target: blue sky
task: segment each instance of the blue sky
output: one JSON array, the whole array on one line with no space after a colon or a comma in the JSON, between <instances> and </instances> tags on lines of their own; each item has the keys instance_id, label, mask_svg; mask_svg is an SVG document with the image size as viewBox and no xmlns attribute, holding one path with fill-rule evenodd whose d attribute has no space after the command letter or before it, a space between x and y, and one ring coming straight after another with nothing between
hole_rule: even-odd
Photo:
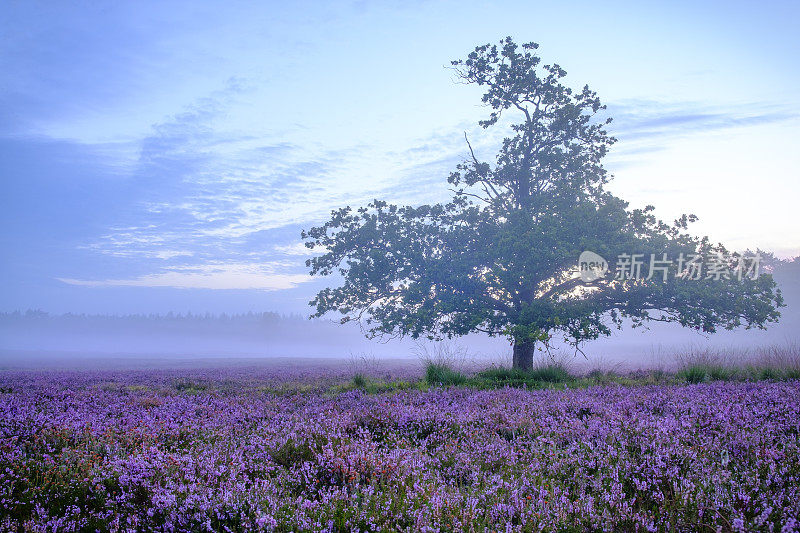
<instances>
[{"instance_id":1,"label":"blue sky","mask_svg":"<svg viewBox=\"0 0 800 533\"><path fill-rule=\"evenodd\" d=\"M0 4L0 244L2 248L0 310L38 308L52 312L232 312L270 310L303 313L312 294L327 282L307 277L299 230L324 221L331 208L361 205L376 197L412 205L446 198L446 174L467 154L462 132L468 131L480 156L492 158L502 132L485 132L475 125L485 114L476 88L457 84L446 65L478 45L512 34L518 42L537 41L544 60L561 64L573 86L591 85L608 105L618 142L606 163L615 176L610 189L635 205L656 204L658 214L668 219L689 211L701 217L695 230L738 249L761 247L784 257L800 254L800 218L795 215L800 179L800 38L795 28L800 9L795 2L548 3L528 2L241 3L233 2L25 2Z\"/></svg>"}]
</instances>

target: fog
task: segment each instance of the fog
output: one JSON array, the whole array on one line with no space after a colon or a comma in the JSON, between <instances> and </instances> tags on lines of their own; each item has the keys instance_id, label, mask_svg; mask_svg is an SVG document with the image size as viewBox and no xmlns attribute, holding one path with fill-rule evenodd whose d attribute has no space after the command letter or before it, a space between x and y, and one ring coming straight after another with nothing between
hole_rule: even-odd
<instances>
[{"instance_id":1,"label":"fog","mask_svg":"<svg viewBox=\"0 0 800 533\"><path fill-rule=\"evenodd\" d=\"M442 352L481 364L510 364L511 347L505 339L473 335L447 342L444 347L429 342L421 343L408 339L367 340L356 324L344 324L322 319L309 320L300 315L284 315L273 312L221 315L168 314L164 315L53 315L40 311L0 313L0 366L7 368L106 366L138 367L238 363L294 359L361 360L415 360ZM781 309L781 321L765 330L740 330L703 334L676 325L655 323L648 328L613 330L612 336L585 344L575 360L637 367L658 364L688 350L715 350L725 352L741 352L771 345L783 345L800 341L800 260L775 265L774 274L788 306ZM550 355L561 357L576 355L569 348L556 342Z\"/></svg>"},{"instance_id":2,"label":"fog","mask_svg":"<svg viewBox=\"0 0 800 533\"><path fill-rule=\"evenodd\" d=\"M60 367L79 366L101 361L105 364L116 362L118 366L159 366L167 364L256 361L260 359L312 358L343 359L385 358L390 359L419 357L420 344L408 339L367 340L356 324L343 324L323 319L310 320L298 315L282 315L272 312L231 315L203 315L181 314L153 315L52 315L39 311L0 313L0 366L12 367L56 366ZM501 353L507 345L505 341L472 335L459 341L459 346L469 346L470 351L482 354Z\"/></svg>"}]
</instances>

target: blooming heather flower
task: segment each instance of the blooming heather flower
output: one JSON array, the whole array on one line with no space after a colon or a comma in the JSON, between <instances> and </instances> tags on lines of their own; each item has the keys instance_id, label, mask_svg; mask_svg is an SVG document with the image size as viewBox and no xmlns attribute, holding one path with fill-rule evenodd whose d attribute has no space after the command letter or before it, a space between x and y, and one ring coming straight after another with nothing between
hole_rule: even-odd
<instances>
[{"instance_id":1,"label":"blooming heather flower","mask_svg":"<svg viewBox=\"0 0 800 533\"><path fill-rule=\"evenodd\" d=\"M0 423L0 529L58 530L270 531L275 530L309 531L594 530L797 530L800 498L800 382L722 383L676 387L614 387L559 391L438 389L369 396L360 392L281 392L276 385L285 377L241 371L180 373L165 370L149 372L0 372ZM302 377L310 384L324 382L322 375Z\"/></svg>"}]
</instances>

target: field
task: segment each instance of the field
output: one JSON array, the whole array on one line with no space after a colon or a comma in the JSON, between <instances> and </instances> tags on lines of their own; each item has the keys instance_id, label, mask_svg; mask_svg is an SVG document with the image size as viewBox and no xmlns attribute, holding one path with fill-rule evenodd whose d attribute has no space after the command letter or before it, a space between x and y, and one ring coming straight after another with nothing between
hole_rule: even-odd
<instances>
[{"instance_id":1,"label":"field","mask_svg":"<svg viewBox=\"0 0 800 533\"><path fill-rule=\"evenodd\" d=\"M231 368L202 370L76 371L3 371L0 377L0 529L40 531L380 531L586 531L795 531L800 525L800 381L795 379L723 380L692 384L692 374L637 377L557 384L543 374L529 382L503 372L467 378L466 387L433 384L430 367L427 381L409 373L386 379L298 370L291 380L273 370ZM509 380L521 386L486 386L491 378Z\"/></svg>"}]
</instances>

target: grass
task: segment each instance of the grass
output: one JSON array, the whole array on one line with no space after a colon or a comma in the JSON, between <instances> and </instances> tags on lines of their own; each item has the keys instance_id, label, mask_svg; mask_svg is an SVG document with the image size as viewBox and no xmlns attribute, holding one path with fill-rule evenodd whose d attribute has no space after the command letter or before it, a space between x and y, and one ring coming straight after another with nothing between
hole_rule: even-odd
<instances>
[{"instance_id":1,"label":"grass","mask_svg":"<svg viewBox=\"0 0 800 533\"><path fill-rule=\"evenodd\" d=\"M688 365L679 370L676 377L679 382L694 384L716 381L777 381L795 379L800 379L800 371L794 368L781 368L776 366L766 365L728 366L716 364L708 364L698 363Z\"/></svg>"},{"instance_id":2,"label":"grass","mask_svg":"<svg viewBox=\"0 0 800 533\"><path fill-rule=\"evenodd\" d=\"M477 372L469 373L456 370L444 362L429 362L425 364L423 378L391 378L388 374L381 379L364 372L356 372L347 382L330 382L317 385L287 382L274 386L260 386L256 388L261 392L283 395L317 392L332 395L355 390L368 394L390 394L413 389L424 391L437 387L463 387L481 390L488 390L508 387L534 389L577 389L600 386L631 386L699 384L720 381L779 381L800 379L800 369L795 366L781 367L775 364L756 364L740 365L705 362L685 363L676 373L661 369L641 370L622 374L607 370L595 369L583 375L573 374L565 364L550 362L540 365L528 371L500 366L493 366ZM210 383L182 378L173 380L168 387L180 394L192 395L219 391ZM148 389L142 386L127 386L125 390L133 392ZM109 390L122 387L118 384L105 383L102 388ZM0 395L11 390L0 389Z\"/></svg>"},{"instance_id":3,"label":"grass","mask_svg":"<svg viewBox=\"0 0 800 533\"><path fill-rule=\"evenodd\" d=\"M732 379L735 375L734 369L718 365L711 365L707 370L707 375L711 381L727 381Z\"/></svg>"},{"instance_id":4,"label":"grass","mask_svg":"<svg viewBox=\"0 0 800 533\"><path fill-rule=\"evenodd\" d=\"M349 382L334 386L327 391L334 394L357 389L368 394L381 394L413 389L425 391L432 387L465 387L482 390L508 387L534 389L570 389L600 386L630 386L698 384L719 381L775 381L800 379L800 369L795 367L781 368L775 365L727 365L716 362L703 361L691 363L686 361L682 368L675 373L661 369L641 370L624 374L595 369L583 375L575 375L563 363L547 362L527 371L507 367L495 366L470 374L456 370L446 363L429 361L425 363L424 377L419 380L379 380L360 372L355 373Z\"/></svg>"},{"instance_id":5,"label":"grass","mask_svg":"<svg viewBox=\"0 0 800 533\"><path fill-rule=\"evenodd\" d=\"M422 381L414 382L400 379L385 381L371 378L362 373L356 373L349 382L339 385L335 385L329 388L327 392L332 393L337 393L355 390L359 390L368 394L378 394L395 392L415 388L422 389L422 385L427 385Z\"/></svg>"},{"instance_id":6,"label":"grass","mask_svg":"<svg viewBox=\"0 0 800 533\"><path fill-rule=\"evenodd\" d=\"M678 373L678 377L684 379L687 383L696 384L706 382L708 376L707 367L704 365L695 364L687 367Z\"/></svg>"},{"instance_id":7,"label":"grass","mask_svg":"<svg viewBox=\"0 0 800 533\"><path fill-rule=\"evenodd\" d=\"M562 388L574 382L577 378L569 372L565 366L558 364L548 364L526 371L518 369L499 367L492 367L470 376L464 374L453 369L442 363L427 363L424 382L429 386L465 386L477 389L490 389L506 387L547 388Z\"/></svg>"},{"instance_id":8,"label":"grass","mask_svg":"<svg viewBox=\"0 0 800 533\"><path fill-rule=\"evenodd\" d=\"M679 383L700 383L718 381L775 381L800 379L800 345L793 342L763 347L752 349L732 349L728 350L708 349L689 349L678 356L680 368L675 376Z\"/></svg>"},{"instance_id":9,"label":"grass","mask_svg":"<svg viewBox=\"0 0 800 533\"><path fill-rule=\"evenodd\" d=\"M575 381L576 377L569 372L566 367L560 364L552 363L526 371L518 369L499 367L493 367L478 373L468 381L468 384L476 388L494 388L508 386L513 387L544 388L549 385L570 383Z\"/></svg>"},{"instance_id":10,"label":"grass","mask_svg":"<svg viewBox=\"0 0 800 533\"><path fill-rule=\"evenodd\" d=\"M613 372L596 369L582 376L574 375L565 365L558 363L543 364L528 371L511 368L494 366L469 376L451 369L447 365L429 363L426 367L425 383L430 386L465 386L478 389L487 389L507 387L525 387L530 389L553 388L581 388L610 385L625 386L696 384L718 381L776 381L800 379L800 369L795 364L782 367L770 362L746 365L728 365L715 362L698 362L686 364L678 371L674 373L662 369L644 370L621 375Z\"/></svg>"},{"instance_id":11,"label":"grass","mask_svg":"<svg viewBox=\"0 0 800 533\"><path fill-rule=\"evenodd\" d=\"M557 363L552 363L536 368L532 369L529 373L533 379L550 383L565 383L574 380L574 376L572 376L565 366Z\"/></svg>"},{"instance_id":12,"label":"grass","mask_svg":"<svg viewBox=\"0 0 800 533\"><path fill-rule=\"evenodd\" d=\"M468 380L465 375L457 371L442 363L436 363L430 362L426 364L425 373L425 381L430 385L440 385L444 386L461 385L466 384Z\"/></svg>"},{"instance_id":13,"label":"grass","mask_svg":"<svg viewBox=\"0 0 800 533\"><path fill-rule=\"evenodd\" d=\"M316 391L329 395L356 390L369 394L388 394L413 389L425 391L431 388L448 387L464 387L483 390L508 387L534 389L576 389L600 386L630 386L698 384L722 381L779 381L800 379L800 350L796 344L789 347L770 347L751 352L688 350L679 356L677 369L670 371L660 368L622 373L618 371L596 368L581 375L574 373L565 363L547 358L529 371L494 365L479 371L465 371L470 366L460 357L448 351L443 355L437 351L423 360L424 375L417 379L410 373L399 377L388 372L376 372L377 368L355 369L349 380L334 378L316 384L283 382L269 386L259 385L258 391L287 395ZM218 385L207 380L182 377L171 381L167 386L173 392L188 395L222 392ZM104 389L115 390L122 388L132 392L147 388L141 385L130 385L126 387L119 383L110 382L99 385ZM11 391L0 388L0 394Z\"/></svg>"},{"instance_id":14,"label":"grass","mask_svg":"<svg viewBox=\"0 0 800 533\"><path fill-rule=\"evenodd\" d=\"M368 380L362 373L358 373L353 376L352 381L353 387L359 389L363 389L367 386Z\"/></svg>"}]
</instances>

